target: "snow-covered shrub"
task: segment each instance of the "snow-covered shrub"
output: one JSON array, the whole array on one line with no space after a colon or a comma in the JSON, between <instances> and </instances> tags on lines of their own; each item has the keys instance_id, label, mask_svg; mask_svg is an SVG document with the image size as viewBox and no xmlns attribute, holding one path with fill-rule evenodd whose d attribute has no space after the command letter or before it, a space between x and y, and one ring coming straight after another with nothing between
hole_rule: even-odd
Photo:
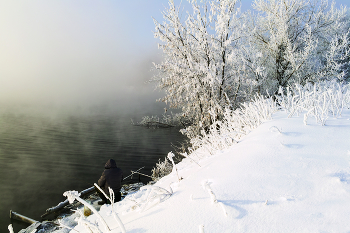
<instances>
[{"instance_id":1,"label":"snow-covered shrub","mask_svg":"<svg viewBox=\"0 0 350 233\"><path fill-rule=\"evenodd\" d=\"M187 125L191 124L191 121L182 114L176 114L172 113L168 114L163 114L161 117L157 116L143 116L141 122L140 122L136 124L140 126L153 127L158 128L158 127L162 128L173 127L184 127Z\"/></svg>"},{"instance_id":2,"label":"snow-covered shrub","mask_svg":"<svg viewBox=\"0 0 350 233\"><path fill-rule=\"evenodd\" d=\"M340 117L342 113L343 108L350 108L350 84L344 84L334 81L325 81L313 84L309 83L304 86L298 85L297 84L290 88L290 87L284 90L281 86L279 90L279 96L277 96L277 100L281 107L289 113L289 117L305 112L304 117L304 123L307 124L308 117L311 116L315 117L317 124L325 125L326 121L330 115L334 117Z\"/></svg>"},{"instance_id":3,"label":"snow-covered shrub","mask_svg":"<svg viewBox=\"0 0 350 233\"><path fill-rule=\"evenodd\" d=\"M171 173L173 168L172 163L171 163L165 158L166 159L162 162L161 163L160 159L158 163L156 163L156 167L152 169L152 174L151 176L153 181L156 181L165 176Z\"/></svg>"},{"instance_id":4,"label":"snow-covered shrub","mask_svg":"<svg viewBox=\"0 0 350 233\"><path fill-rule=\"evenodd\" d=\"M304 86L296 84L285 89L281 87L279 90L279 95L274 98L257 95L251 102L243 103L240 107L235 110L226 109L222 119L216 121L206 129L202 129L199 134L194 133L192 125L180 131L187 136L190 140L191 145L188 149L189 153L184 157L190 157L199 148L206 149L211 155L234 144L263 122L272 118L272 114L280 109L287 111L289 117L304 112L304 123L307 123L308 117L312 116L316 118L317 122L324 126L329 116L340 117L342 112L343 108L350 108L350 84L344 84L334 81L326 81L313 84L309 83ZM172 172L172 167L166 158L163 162L159 162L153 170L152 178L156 180ZM215 111L211 111L212 118L215 119Z\"/></svg>"},{"instance_id":5,"label":"snow-covered shrub","mask_svg":"<svg viewBox=\"0 0 350 233\"><path fill-rule=\"evenodd\" d=\"M89 208L97 217L100 221L104 228L102 231L103 232L110 232L110 229L106 222L96 209L89 203L84 200L85 199L80 198L80 193L77 192L79 191L67 191L63 193L63 196L67 197L68 201L72 204L76 199L78 201ZM84 220L84 215L85 214L81 213L81 218L78 220L80 221L84 224L83 225L89 228L93 227L94 229L95 224L91 224Z\"/></svg>"},{"instance_id":6,"label":"snow-covered shrub","mask_svg":"<svg viewBox=\"0 0 350 233\"><path fill-rule=\"evenodd\" d=\"M203 130L201 131L200 135L192 137L194 135L188 134L189 130L186 129L187 136L190 137L191 147L190 151L193 151L201 147L207 149L212 154L219 150L227 148L237 142L241 137L245 135L265 121L271 119L273 113L278 109L275 101L271 98L265 98L258 94L251 102L242 104L241 107L233 111L229 109L226 109L223 119L219 121L215 121L209 128L207 131Z\"/></svg>"}]
</instances>

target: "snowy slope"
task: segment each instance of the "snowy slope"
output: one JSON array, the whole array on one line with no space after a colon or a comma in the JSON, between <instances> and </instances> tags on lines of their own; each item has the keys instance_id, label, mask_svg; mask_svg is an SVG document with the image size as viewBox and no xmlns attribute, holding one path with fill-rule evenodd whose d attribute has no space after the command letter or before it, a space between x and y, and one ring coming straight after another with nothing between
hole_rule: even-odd
<instances>
[{"instance_id":1,"label":"snowy slope","mask_svg":"<svg viewBox=\"0 0 350 233\"><path fill-rule=\"evenodd\" d=\"M141 191L118 203L115 208L124 225L127 232L200 232L200 225L204 225L204 232L350 232L350 226L350 110L344 110L342 117L337 119L329 118L324 126L317 125L313 118L308 119L308 125L303 125L303 116L288 118L285 112L278 112L273 115L273 120L265 122L245 137L237 144L212 156L205 152L198 152L193 158L199 163L201 167L187 159L177 165L180 175L183 179L179 182L175 172L161 179L156 185L164 188L170 191L170 184L174 192L173 195L152 207L150 202L144 207L149 190ZM121 232L111 213L111 206L106 205L101 207L100 213L106 220L113 232ZM217 203L213 203L204 185L207 181L217 199ZM88 232L83 225L79 225L74 228L80 232ZM91 223L96 223L96 215L87 218Z\"/></svg>"}]
</instances>

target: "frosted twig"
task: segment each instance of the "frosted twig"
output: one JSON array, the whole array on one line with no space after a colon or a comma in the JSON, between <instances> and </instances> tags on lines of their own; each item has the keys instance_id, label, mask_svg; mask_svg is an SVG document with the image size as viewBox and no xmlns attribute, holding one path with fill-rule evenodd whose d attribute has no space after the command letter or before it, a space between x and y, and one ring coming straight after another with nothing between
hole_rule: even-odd
<instances>
[{"instance_id":1,"label":"frosted twig","mask_svg":"<svg viewBox=\"0 0 350 233\"><path fill-rule=\"evenodd\" d=\"M199 225L199 233L204 233L204 225Z\"/></svg>"},{"instance_id":2,"label":"frosted twig","mask_svg":"<svg viewBox=\"0 0 350 233\"><path fill-rule=\"evenodd\" d=\"M168 159L172 162L173 166L173 171L175 169L179 182L180 182L180 180L177 168L173 160L173 158L175 155L171 152L169 152L167 158L168 156Z\"/></svg>"},{"instance_id":3,"label":"frosted twig","mask_svg":"<svg viewBox=\"0 0 350 233\"><path fill-rule=\"evenodd\" d=\"M191 161L195 163L200 167L202 167L194 160L185 152L186 153L181 153L181 155L185 157L190 159Z\"/></svg>"},{"instance_id":4,"label":"frosted twig","mask_svg":"<svg viewBox=\"0 0 350 233\"><path fill-rule=\"evenodd\" d=\"M217 201L216 197L209 184L207 180L206 182L203 183L203 186L205 190L207 190L211 199L212 203L217 203Z\"/></svg>"},{"instance_id":5,"label":"frosted twig","mask_svg":"<svg viewBox=\"0 0 350 233\"><path fill-rule=\"evenodd\" d=\"M95 208L90 204L78 196L81 195L76 191L67 191L63 193L63 196L67 197L67 198L70 203L73 203L75 199L80 202L84 205L88 207L89 209L93 211L93 212L100 220L104 226L105 229L108 233L110 230L110 229L105 221Z\"/></svg>"},{"instance_id":6,"label":"frosted twig","mask_svg":"<svg viewBox=\"0 0 350 233\"><path fill-rule=\"evenodd\" d=\"M222 209L224 213L224 214L227 218L227 214L228 215L223 203L222 202L218 202L218 203Z\"/></svg>"},{"instance_id":7,"label":"frosted twig","mask_svg":"<svg viewBox=\"0 0 350 233\"><path fill-rule=\"evenodd\" d=\"M159 203L163 201L172 195L173 193L171 187L171 192L170 192L163 188L156 186L151 186L147 185L140 188L140 190L150 189L150 193L148 194L146 203L145 203L143 208L142 208L141 212L143 212L148 209L153 207ZM151 203L151 205L150 206L147 204Z\"/></svg>"},{"instance_id":8,"label":"frosted twig","mask_svg":"<svg viewBox=\"0 0 350 233\"><path fill-rule=\"evenodd\" d=\"M9 226L8 224L8 229L10 233L14 233L14 231L11 223Z\"/></svg>"},{"instance_id":9,"label":"frosted twig","mask_svg":"<svg viewBox=\"0 0 350 233\"><path fill-rule=\"evenodd\" d=\"M282 133L280 129L278 127L274 126L272 126L271 128L270 126L270 131L273 132L272 130L275 129L281 134Z\"/></svg>"},{"instance_id":10,"label":"frosted twig","mask_svg":"<svg viewBox=\"0 0 350 233\"><path fill-rule=\"evenodd\" d=\"M111 202L112 210L114 211L112 211L114 219L118 222L118 224L121 229L123 233L127 233L126 232L125 228L122 222L117 214L114 209L114 203L115 195L113 190L109 187L110 198L109 196L108 198L108 195L95 183L94 182L94 186L99 189L100 192L104 194L103 195Z\"/></svg>"},{"instance_id":11,"label":"frosted twig","mask_svg":"<svg viewBox=\"0 0 350 233\"><path fill-rule=\"evenodd\" d=\"M139 172L137 171L132 171L131 169L131 173L133 173L130 175L136 174L138 174L151 178L153 177Z\"/></svg>"}]
</instances>

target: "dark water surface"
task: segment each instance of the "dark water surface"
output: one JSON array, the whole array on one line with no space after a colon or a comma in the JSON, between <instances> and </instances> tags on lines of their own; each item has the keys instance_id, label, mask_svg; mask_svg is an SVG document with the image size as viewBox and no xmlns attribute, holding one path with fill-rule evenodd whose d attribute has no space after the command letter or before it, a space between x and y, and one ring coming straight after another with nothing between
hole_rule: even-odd
<instances>
[{"instance_id":1,"label":"dark water surface","mask_svg":"<svg viewBox=\"0 0 350 233\"><path fill-rule=\"evenodd\" d=\"M63 192L69 190L81 191L92 186L98 179L103 171L105 162L110 158L116 159L117 165L122 168L125 176L130 174L130 170L145 166L144 173L149 174L159 158L163 159L169 151L175 150L170 144L178 144L185 139L179 132L179 128L155 129L149 129L131 125L130 117L135 119L135 116L123 116L116 114L67 114L51 116L43 116L39 114L31 114L7 112L0 114L0 232L8 232L7 227L11 222L9 218L9 211L12 210L21 214L40 221L40 216L45 213L46 209L64 201ZM16 232L24 226L13 223Z\"/></svg>"}]
</instances>

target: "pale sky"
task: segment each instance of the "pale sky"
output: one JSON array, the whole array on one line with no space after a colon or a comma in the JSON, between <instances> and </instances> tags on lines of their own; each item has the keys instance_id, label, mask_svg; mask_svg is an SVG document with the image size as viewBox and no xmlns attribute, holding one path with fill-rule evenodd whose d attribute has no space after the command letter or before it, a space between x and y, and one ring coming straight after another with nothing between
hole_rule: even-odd
<instances>
[{"instance_id":1,"label":"pale sky","mask_svg":"<svg viewBox=\"0 0 350 233\"><path fill-rule=\"evenodd\" d=\"M161 11L168 2L163 0L49 0L0 0L0 103L37 103L35 102L66 104L96 103L106 101L120 101L123 96L130 96L134 93L140 93L141 97L149 98L152 102L161 96L151 85L145 85L145 81L151 78L152 61L159 61L161 52L157 47L157 41L153 36L154 25L152 20L152 16L162 22ZM243 11L250 8L252 0L242 0ZM337 6L347 4L349 0L337 1Z\"/></svg>"}]
</instances>

